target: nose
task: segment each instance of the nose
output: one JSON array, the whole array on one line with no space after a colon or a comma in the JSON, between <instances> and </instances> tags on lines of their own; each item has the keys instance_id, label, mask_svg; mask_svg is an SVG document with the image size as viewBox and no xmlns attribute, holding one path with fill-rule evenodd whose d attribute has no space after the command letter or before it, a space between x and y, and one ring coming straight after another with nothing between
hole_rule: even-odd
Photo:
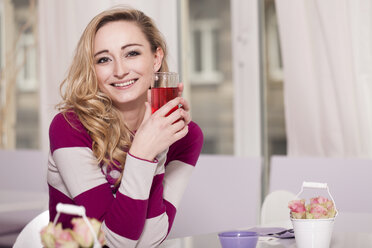
<instances>
[{"instance_id":1,"label":"nose","mask_svg":"<svg viewBox=\"0 0 372 248\"><path fill-rule=\"evenodd\" d=\"M115 61L114 71L113 72L115 77L120 79L124 77L124 76L128 74L129 70L128 69L124 62L120 59L119 59Z\"/></svg>"}]
</instances>

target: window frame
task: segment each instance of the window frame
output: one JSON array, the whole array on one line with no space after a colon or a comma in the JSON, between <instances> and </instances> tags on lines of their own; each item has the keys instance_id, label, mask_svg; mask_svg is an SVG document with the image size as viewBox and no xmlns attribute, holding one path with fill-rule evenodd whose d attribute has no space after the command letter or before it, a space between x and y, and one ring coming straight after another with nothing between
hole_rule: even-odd
<instances>
[{"instance_id":1,"label":"window frame","mask_svg":"<svg viewBox=\"0 0 372 248\"><path fill-rule=\"evenodd\" d=\"M213 19L200 19L191 21L190 34L190 66L189 64L190 72L190 82L193 84L219 84L223 82L224 78L223 73L216 68L213 68L213 61L217 59L217 55L213 51L217 45L217 41L213 37L213 32L218 31L220 26L219 20ZM201 54L200 55L201 61L199 61L202 70L198 71L192 65L197 64L195 53L195 36L196 32L200 32L200 50Z\"/></svg>"}]
</instances>

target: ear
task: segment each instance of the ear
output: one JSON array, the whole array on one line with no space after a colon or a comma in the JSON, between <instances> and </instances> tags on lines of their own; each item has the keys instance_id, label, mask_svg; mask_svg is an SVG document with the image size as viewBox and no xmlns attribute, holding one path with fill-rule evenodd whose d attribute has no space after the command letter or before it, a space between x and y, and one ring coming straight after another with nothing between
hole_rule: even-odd
<instances>
[{"instance_id":1,"label":"ear","mask_svg":"<svg viewBox=\"0 0 372 248\"><path fill-rule=\"evenodd\" d=\"M164 53L162 49L163 48L158 47L155 52L154 57L154 71L157 72L160 68L161 67L164 55Z\"/></svg>"}]
</instances>

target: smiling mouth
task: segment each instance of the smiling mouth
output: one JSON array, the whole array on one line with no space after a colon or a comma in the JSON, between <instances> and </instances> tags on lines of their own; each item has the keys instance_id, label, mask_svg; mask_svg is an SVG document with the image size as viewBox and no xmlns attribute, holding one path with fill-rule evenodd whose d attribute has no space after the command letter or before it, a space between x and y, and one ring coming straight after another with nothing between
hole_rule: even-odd
<instances>
[{"instance_id":1,"label":"smiling mouth","mask_svg":"<svg viewBox=\"0 0 372 248\"><path fill-rule=\"evenodd\" d=\"M137 81L135 80L129 80L129 81L118 83L112 83L111 85L115 87L126 87L131 85L135 83Z\"/></svg>"}]
</instances>

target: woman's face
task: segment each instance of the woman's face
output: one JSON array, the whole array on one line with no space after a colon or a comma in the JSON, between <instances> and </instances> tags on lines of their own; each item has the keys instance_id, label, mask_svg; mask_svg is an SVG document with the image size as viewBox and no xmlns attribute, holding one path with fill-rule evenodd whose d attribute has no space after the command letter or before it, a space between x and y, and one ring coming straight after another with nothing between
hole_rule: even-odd
<instances>
[{"instance_id":1,"label":"woman's face","mask_svg":"<svg viewBox=\"0 0 372 248\"><path fill-rule=\"evenodd\" d=\"M129 107L129 104L141 104L142 107L145 100L146 102L147 90L149 89L152 78L154 72L159 70L163 56L163 52L159 47L154 54L151 50L150 44L141 30L134 22L122 21L114 21L106 24L97 31L94 41L94 46L93 50L94 58L94 66L98 81L100 90L110 97L114 105L120 108L120 106Z\"/></svg>"}]
</instances>

